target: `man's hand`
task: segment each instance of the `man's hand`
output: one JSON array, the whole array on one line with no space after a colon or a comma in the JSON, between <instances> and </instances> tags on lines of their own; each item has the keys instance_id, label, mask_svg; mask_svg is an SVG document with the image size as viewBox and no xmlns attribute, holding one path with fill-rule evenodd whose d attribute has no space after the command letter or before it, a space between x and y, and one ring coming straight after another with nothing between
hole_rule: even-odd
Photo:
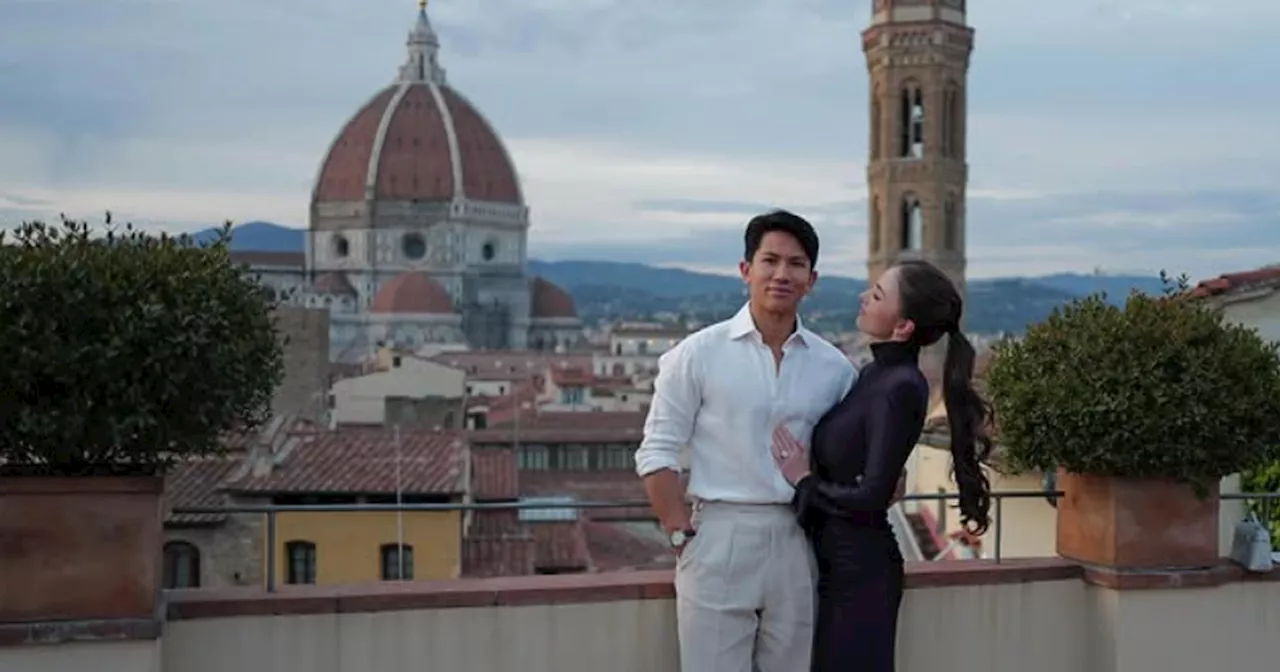
<instances>
[{"instance_id":1,"label":"man's hand","mask_svg":"<svg viewBox=\"0 0 1280 672\"><path fill-rule=\"evenodd\" d=\"M649 501L670 544L670 536L674 531L692 529L690 508L685 501L678 474L671 470L664 469L645 476L644 482ZM672 547L673 552L679 556L684 547Z\"/></svg>"},{"instance_id":2,"label":"man's hand","mask_svg":"<svg viewBox=\"0 0 1280 672\"><path fill-rule=\"evenodd\" d=\"M660 518L659 522L667 538L668 545L678 559L684 550L692 540L694 535L691 514L687 506L682 505L675 514L670 514L665 518ZM672 535L677 531L685 532L684 543L679 546L672 544Z\"/></svg>"}]
</instances>

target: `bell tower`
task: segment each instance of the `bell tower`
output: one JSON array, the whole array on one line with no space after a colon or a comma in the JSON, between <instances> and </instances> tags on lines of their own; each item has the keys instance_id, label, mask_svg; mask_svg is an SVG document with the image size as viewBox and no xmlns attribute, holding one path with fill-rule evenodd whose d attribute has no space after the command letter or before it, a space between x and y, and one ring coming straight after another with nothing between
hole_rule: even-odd
<instances>
[{"instance_id":1,"label":"bell tower","mask_svg":"<svg viewBox=\"0 0 1280 672\"><path fill-rule=\"evenodd\" d=\"M869 213L868 277L872 283L892 263L901 258L920 258L937 265L964 293L966 264L965 250L966 130L967 74L975 31L966 24L965 0L872 0L872 23L862 34L870 85L868 189Z\"/></svg>"}]
</instances>

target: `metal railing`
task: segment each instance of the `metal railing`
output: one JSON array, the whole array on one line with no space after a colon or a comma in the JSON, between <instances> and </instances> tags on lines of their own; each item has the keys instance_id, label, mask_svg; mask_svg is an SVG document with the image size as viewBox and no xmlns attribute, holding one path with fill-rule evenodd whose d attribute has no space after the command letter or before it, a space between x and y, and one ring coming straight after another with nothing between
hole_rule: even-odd
<instances>
[{"instance_id":1,"label":"metal railing","mask_svg":"<svg viewBox=\"0 0 1280 672\"><path fill-rule=\"evenodd\" d=\"M1273 548L1280 548L1280 491L1268 493L1220 493L1220 499L1224 501L1237 501L1245 503L1246 512L1252 512L1269 531L1272 537Z\"/></svg>"},{"instance_id":2,"label":"metal railing","mask_svg":"<svg viewBox=\"0 0 1280 672\"><path fill-rule=\"evenodd\" d=\"M647 501L545 501L530 501L467 503L462 502L440 503L369 504L365 503L280 505L272 504L174 508L172 515L206 515L259 514L265 516L266 534L265 588L269 593L276 590L277 515L281 513L392 512L408 513L419 512L463 512L571 509L576 510L629 509L650 509ZM1058 490L1026 490L1022 491L999 491L991 493L994 542L991 560L999 564L1002 560L1003 522L1004 501L1010 499L1042 499L1054 505L1064 494ZM1220 493L1221 501L1243 501L1265 524L1270 524L1275 531L1280 520L1280 492L1268 493ZM904 496L897 508L906 503L937 503L958 501L958 493L914 493ZM925 559L938 559L948 551L948 547L934 557ZM916 542L913 531L908 524L906 533L913 535L912 542ZM901 534L900 525L895 525L895 531Z\"/></svg>"},{"instance_id":3,"label":"metal railing","mask_svg":"<svg viewBox=\"0 0 1280 672\"><path fill-rule=\"evenodd\" d=\"M387 512L391 513L508 511L566 509L583 510L622 509L650 509L649 501L632 501L526 501L469 503L465 502L381 504L359 503L329 504L272 504L238 505L219 507L175 507L170 513L174 515L212 515L259 514L265 517L266 536L265 588L269 593L276 590L277 515L283 513ZM1023 491L1000 491L991 493L994 541L993 560L998 563L1002 561L1003 505L1006 499L1043 499L1054 502L1063 495L1060 491L1027 490ZM958 500L957 493L913 493L905 496L900 502L950 502ZM907 534L915 532L908 527Z\"/></svg>"},{"instance_id":4,"label":"metal railing","mask_svg":"<svg viewBox=\"0 0 1280 672\"><path fill-rule=\"evenodd\" d=\"M1003 518L1003 507L1005 499L1043 499L1056 506L1056 501L1064 495L1060 490L1023 490L1021 491L997 491L991 493L992 503L992 510L994 541L992 561L998 563L1002 561ZM937 503L958 501L959 497L958 493L913 493L904 496L902 502L933 502Z\"/></svg>"}]
</instances>

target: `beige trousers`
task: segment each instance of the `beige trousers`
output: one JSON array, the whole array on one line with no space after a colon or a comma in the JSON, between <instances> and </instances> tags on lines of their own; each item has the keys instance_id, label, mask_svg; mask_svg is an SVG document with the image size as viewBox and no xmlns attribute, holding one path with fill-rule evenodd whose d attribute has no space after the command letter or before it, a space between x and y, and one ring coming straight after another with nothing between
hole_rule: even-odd
<instances>
[{"instance_id":1,"label":"beige trousers","mask_svg":"<svg viewBox=\"0 0 1280 672\"><path fill-rule=\"evenodd\" d=\"M809 672L815 611L814 562L810 546L789 505L746 505L706 502L695 507L694 526L698 531L679 557L676 574L677 614L682 672Z\"/></svg>"}]
</instances>

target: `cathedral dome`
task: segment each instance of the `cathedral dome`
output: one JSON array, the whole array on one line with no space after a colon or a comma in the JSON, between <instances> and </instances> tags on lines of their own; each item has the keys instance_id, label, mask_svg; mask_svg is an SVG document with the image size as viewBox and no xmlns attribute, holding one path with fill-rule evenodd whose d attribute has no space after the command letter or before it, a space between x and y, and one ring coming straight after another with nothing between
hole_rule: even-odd
<instances>
[{"instance_id":1,"label":"cathedral dome","mask_svg":"<svg viewBox=\"0 0 1280 672\"><path fill-rule=\"evenodd\" d=\"M423 8L408 39L408 57L395 83L380 91L351 117L332 143L317 175L312 197L313 204L368 201L434 202L464 200L524 206L517 172L503 142L478 109L446 83L444 69L437 62L439 42Z\"/></svg>"},{"instance_id":2,"label":"cathedral dome","mask_svg":"<svg viewBox=\"0 0 1280 672\"><path fill-rule=\"evenodd\" d=\"M548 319L565 318L577 318L576 306L571 295L557 285L540 277L534 277L531 283L531 317Z\"/></svg>"},{"instance_id":3,"label":"cathedral dome","mask_svg":"<svg viewBox=\"0 0 1280 672\"><path fill-rule=\"evenodd\" d=\"M423 314L446 315L455 313L453 303L447 291L437 282L423 272L409 272L397 276L389 281L377 292L370 305L369 312L375 314Z\"/></svg>"}]
</instances>

